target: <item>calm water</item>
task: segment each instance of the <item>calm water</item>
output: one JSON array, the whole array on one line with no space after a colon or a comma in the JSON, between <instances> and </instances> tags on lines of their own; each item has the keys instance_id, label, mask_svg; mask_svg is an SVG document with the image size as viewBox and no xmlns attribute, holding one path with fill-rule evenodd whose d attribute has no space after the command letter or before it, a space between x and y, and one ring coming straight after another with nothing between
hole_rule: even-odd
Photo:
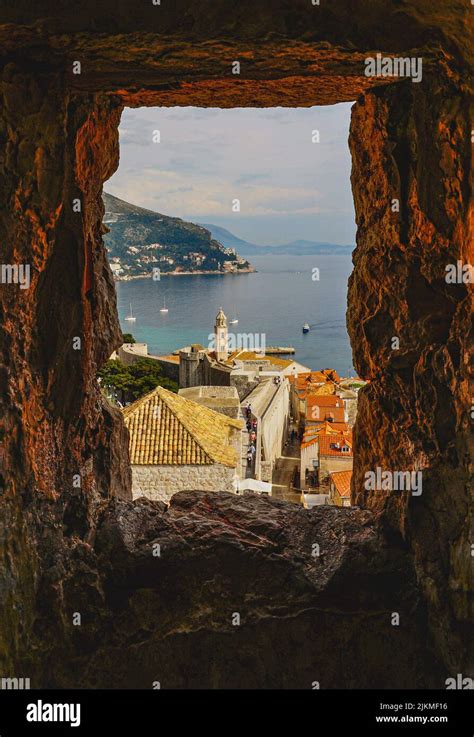
<instances>
[{"instance_id":1,"label":"calm water","mask_svg":"<svg viewBox=\"0 0 474 737\"><path fill-rule=\"evenodd\" d=\"M352 269L351 257L322 255L297 257L289 256L254 257L250 260L259 273L234 276L202 275L175 277L164 277L158 282L148 279L117 283L119 317L124 332L132 332L137 341L148 343L150 354L165 354L190 343L208 344L208 335L212 332L216 315L221 305L230 320L237 311L238 325L228 327L234 332L266 334L266 345L290 345L296 348L296 360L312 369L331 367L343 375L354 375L351 351L345 324L347 281ZM124 317L128 314L131 301L136 323L125 322ZM303 335L301 328L305 321L314 326L308 334ZM312 281L312 270L315 266L320 270L320 281ZM160 313L164 297L169 310L168 314Z\"/></svg>"}]
</instances>

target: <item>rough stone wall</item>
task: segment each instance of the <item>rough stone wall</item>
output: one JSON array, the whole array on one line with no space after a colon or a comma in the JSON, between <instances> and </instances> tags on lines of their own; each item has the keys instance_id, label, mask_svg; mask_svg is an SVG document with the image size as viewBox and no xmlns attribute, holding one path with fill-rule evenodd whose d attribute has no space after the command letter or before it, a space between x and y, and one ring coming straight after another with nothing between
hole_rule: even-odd
<instances>
[{"instance_id":1,"label":"rough stone wall","mask_svg":"<svg viewBox=\"0 0 474 737\"><path fill-rule=\"evenodd\" d=\"M149 358L148 349L148 345L145 343L135 343L133 344L122 344L117 351L118 360L119 360L126 365L131 365L144 358Z\"/></svg>"},{"instance_id":2,"label":"rough stone wall","mask_svg":"<svg viewBox=\"0 0 474 737\"><path fill-rule=\"evenodd\" d=\"M344 404L345 411L347 416L347 421L350 426L354 426L357 415L358 400L357 396L353 398L345 398L342 393L338 396L342 396Z\"/></svg>"},{"instance_id":3,"label":"rough stone wall","mask_svg":"<svg viewBox=\"0 0 474 737\"><path fill-rule=\"evenodd\" d=\"M290 390L288 381L282 380L281 384L273 394L267 404L262 415L259 419L259 443L263 449L265 461L269 462L271 468L282 453L286 437L290 411L289 404L289 400Z\"/></svg>"},{"instance_id":4,"label":"rough stone wall","mask_svg":"<svg viewBox=\"0 0 474 737\"><path fill-rule=\"evenodd\" d=\"M193 466L165 465L161 466L145 465L132 465L132 491L134 499L144 496L151 500L168 503L173 495L180 491L188 491L197 490L217 492L221 491L234 492L233 482L235 477L235 470L217 463L206 466Z\"/></svg>"},{"instance_id":5,"label":"rough stone wall","mask_svg":"<svg viewBox=\"0 0 474 737\"><path fill-rule=\"evenodd\" d=\"M265 481L263 482L271 483L272 479L273 471L273 462L264 460L260 461L260 480Z\"/></svg>"},{"instance_id":6,"label":"rough stone wall","mask_svg":"<svg viewBox=\"0 0 474 737\"><path fill-rule=\"evenodd\" d=\"M159 357L149 356L149 358L155 359L160 366L162 371L162 375L174 381L179 385L179 363L167 360Z\"/></svg>"},{"instance_id":7,"label":"rough stone wall","mask_svg":"<svg viewBox=\"0 0 474 737\"><path fill-rule=\"evenodd\" d=\"M371 383L359 392L359 407L355 432L353 502L381 514L384 524L402 538L413 551L417 573L430 608L430 623L446 663L459 666L458 654L473 644L472 624L474 620L474 569L470 546L474 538L469 446L472 442L472 284L446 284L446 265L473 262L471 162L472 113L462 78L451 70L440 70L437 74L425 75L422 84L400 83L363 96L353 108L350 143L353 159L352 181L358 229L353 272L349 284L348 325L357 371ZM420 497L389 491L365 491L365 473L378 467L393 471L422 470L423 490ZM472 669L473 652L468 653L463 667ZM400 212L392 212L392 198L399 199ZM392 350L392 337L399 337L400 349Z\"/></svg>"},{"instance_id":8,"label":"rough stone wall","mask_svg":"<svg viewBox=\"0 0 474 737\"><path fill-rule=\"evenodd\" d=\"M118 359L127 365L135 363L143 358L156 361L160 366L164 376L173 380L179 383L179 362L170 361L163 358L152 355L148 353L148 345L144 343L140 344L134 344L128 346L122 345L118 351Z\"/></svg>"},{"instance_id":9,"label":"rough stone wall","mask_svg":"<svg viewBox=\"0 0 474 737\"><path fill-rule=\"evenodd\" d=\"M235 387L238 393L241 402L259 385L260 380L257 376L253 377L252 374L240 375L236 374L232 374L230 380L231 384L230 385Z\"/></svg>"},{"instance_id":10,"label":"rough stone wall","mask_svg":"<svg viewBox=\"0 0 474 737\"><path fill-rule=\"evenodd\" d=\"M231 367L225 367L216 363L205 356L202 366L203 368L203 384L210 386L223 386L227 387L231 385Z\"/></svg>"},{"instance_id":11,"label":"rough stone wall","mask_svg":"<svg viewBox=\"0 0 474 737\"><path fill-rule=\"evenodd\" d=\"M44 72L31 76L21 64L8 63L1 71L0 184L2 208L0 222L1 263L30 265L31 285L23 290L16 284L3 284L0 289L2 495L0 500L2 580L7 593L1 604L1 664L19 673L18 665L33 648L48 650L48 635L40 624L38 593L46 570L38 558L41 549L51 565L56 553L76 545L80 548L94 534L97 508L109 497L131 498L131 477L127 454L127 434L117 410L103 404L95 376L98 365L122 342L116 316L114 287L100 237L102 214L100 196L103 179L110 175L118 160L117 109L113 112L107 99L93 98L71 102L59 75ZM58 592L60 570L56 568L45 589ZM53 531L58 525L68 539L61 541ZM39 544L35 531L41 529L45 544ZM49 605L62 607L55 594ZM75 199L80 205L80 212L73 212ZM60 623L55 636L60 637L64 622ZM49 614L51 628L56 617Z\"/></svg>"},{"instance_id":12,"label":"rough stone wall","mask_svg":"<svg viewBox=\"0 0 474 737\"><path fill-rule=\"evenodd\" d=\"M203 382L201 381L202 375L202 358L196 353L189 353L185 351L180 351L179 374L179 384L180 388L186 388L196 386Z\"/></svg>"}]
</instances>

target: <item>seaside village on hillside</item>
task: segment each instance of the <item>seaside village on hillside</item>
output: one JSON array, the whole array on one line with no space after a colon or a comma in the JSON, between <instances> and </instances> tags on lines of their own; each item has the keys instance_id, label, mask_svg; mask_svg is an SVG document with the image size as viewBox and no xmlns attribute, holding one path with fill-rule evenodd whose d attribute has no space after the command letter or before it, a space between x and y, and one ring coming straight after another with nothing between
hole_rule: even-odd
<instances>
[{"instance_id":1,"label":"seaside village on hillside","mask_svg":"<svg viewBox=\"0 0 474 737\"><path fill-rule=\"evenodd\" d=\"M294 349L270 348L263 354L244 349L229 350L232 341L228 331L227 319L221 308L217 315L214 327L214 351L197 344L182 348L167 356L150 356L144 343L124 343L112 357L128 365L146 357L158 362L164 375L180 384L178 393L159 387L122 409L128 431L134 498L141 496L168 502L173 494L181 490L225 491L240 494L250 493L267 494L309 507L326 504L349 507L353 459L352 430L357 411L358 390L366 383L357 378L341 378L332 368L314 372L290 357Z\"/></svg>"}]
</instances>

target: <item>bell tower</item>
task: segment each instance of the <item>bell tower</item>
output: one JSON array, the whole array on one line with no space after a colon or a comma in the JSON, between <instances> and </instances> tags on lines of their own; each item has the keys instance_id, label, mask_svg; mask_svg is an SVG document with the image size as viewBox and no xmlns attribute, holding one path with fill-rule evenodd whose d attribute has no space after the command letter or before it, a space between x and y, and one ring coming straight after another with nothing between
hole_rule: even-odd
<instances>
[{"instance_id":1,"label":"bell tower","mask_svg":"<svg viewBox=\"0 0 474 737\"><path fill-rule=\"evenodd\" d=\"M216 317L214 329L215 337L215 350L217 361L225 361L228 357L228 332L227 319L221 307Z\"/></svg>"}]
</instances>

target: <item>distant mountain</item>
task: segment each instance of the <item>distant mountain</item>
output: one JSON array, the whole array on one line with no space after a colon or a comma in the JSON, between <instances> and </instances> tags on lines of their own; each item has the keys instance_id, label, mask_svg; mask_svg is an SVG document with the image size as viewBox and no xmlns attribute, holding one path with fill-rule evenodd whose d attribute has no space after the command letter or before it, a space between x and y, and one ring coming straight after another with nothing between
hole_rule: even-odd
<instances>
[{"instance_id":1,"label":"distant mountain","mask_svg":"<svg viewBox=\"0 0 474 737\"><path fill-rule=\"evenodd\" d=\"M351 255L354 246L315 241L303 240L296 240L294 241L282 246L274 247L273 253L280 249L284 249L285 253L293 255L307 255L320 254L343 255Z\"/></svg>"},{"instance_id":2,"label":"distant mountain","mask_svg":"<svg viewBox=\"0 0 474 737\"><path fill-rule=\"evenodd\" d=\"M226 229L222 227L211 224L200 224L210 231L213 238L221 242L224 246L238 250L239 253L248 255L253 254L260 254L263 247L244 240L236 236Z\"/></svg>"},{"instance_id":3,"label":"distant mountain","mask_svg":"<svg viewBox=\"0 0 474 737\"><path fill-rule=\"evenodd\" d=\"M239 256L233 248L224 245L215 239L205 227L136 206L106 193L103 193L105 212L103 223L109 229L104 238L110 264L115 277L121 279L142 276L152 276L154 269L159 268L161 273L175 274L193 272L227 273L252 270L249 262Z\"/></svg>"},{"instance_id":4,"label":"distant mountain","mask_svg":"<svg viewBox=\"0 0 474 737\"><path fill-rule=\"evenodd\" d=\"M269 255L302 255L325 254L349 255L355 246L342 245L323 242L303 240L296 240L284 245L278 246L263 246L252 243L239 238L223 227L210 224L201 224L210 231L212 236L228 247L237 249L242 256Z\"/></svg>"}]
</instances>

